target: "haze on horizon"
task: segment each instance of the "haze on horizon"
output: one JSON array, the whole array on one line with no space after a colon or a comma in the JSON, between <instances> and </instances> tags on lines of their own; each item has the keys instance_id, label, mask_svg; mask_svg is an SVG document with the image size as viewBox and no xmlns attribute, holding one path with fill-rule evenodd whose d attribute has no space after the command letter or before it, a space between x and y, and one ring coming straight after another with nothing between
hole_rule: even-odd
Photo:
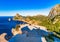
<instances>
[{"instance_id":1,"label":"haze on horizon","mask_svg":"<svg viewBox=\"0 0 60 42\"><path fill-rule=\"evenodd\" d=\"M0 0L0 16L13 16L17 13L18 13L24 16L29 15L35 15L39 14L44 15L48 15L52 7L53 7L57 4L60 4L60 0Z\"/></svg>"}]
</instances>

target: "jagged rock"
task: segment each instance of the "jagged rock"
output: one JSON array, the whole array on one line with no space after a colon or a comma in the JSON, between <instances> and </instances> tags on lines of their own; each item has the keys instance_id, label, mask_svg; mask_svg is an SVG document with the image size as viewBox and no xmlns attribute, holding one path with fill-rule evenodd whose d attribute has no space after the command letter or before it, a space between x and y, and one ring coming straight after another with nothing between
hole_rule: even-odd
<instances>
[{"instance_id":1,"label":"jagged rock","mask_svg":"<svg viewBox=\"0 0 60 42\"><path fill-rule=\"evenodd\" d=\"M23 15L22 17L21 15L17 13L14 17L13 20L19 20L17 19L22 20L23 19Z\"/></svg>"},{"instance_id":2,"label":"jagged rock","mask_svg":"<svg viewBox=\"0 0 60 42\"><path fill-rule=\"evenodd\" d=\"M21 17L22 16L17 13L15 16L17 17Z\"/></svg>"},{"instance_id":3,"label":"jagged rock","mask_svg":"<svg viewBox=\"0 0 60 42\"><path fill-rule=\"evenodd\" d=\"M12 33L13 35L22 34L22 32L20 28L19 28L18 32L16 29L12 29Z\"/></svg>"},{"instance_id":4,"label":"jagged rock","mask_svg":"<svg viewBox=\"0 0 60 42\"><path fill-rule=\"evenodd\" d=\"M60 4L58 4L52 8L48 16L49 17L52 19L53 18L57 15L60 15Z\"/></svg>"}]
</instances>

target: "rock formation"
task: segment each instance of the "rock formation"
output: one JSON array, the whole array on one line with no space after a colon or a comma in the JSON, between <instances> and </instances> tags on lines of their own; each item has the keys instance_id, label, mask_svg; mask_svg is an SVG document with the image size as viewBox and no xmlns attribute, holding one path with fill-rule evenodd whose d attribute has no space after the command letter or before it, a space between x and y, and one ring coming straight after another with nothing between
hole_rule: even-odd
<instances>
[{"instance_id":1,"label":"rock formation","mask_svg":"<svg viewBox=\"0 0 60 42\"><path fill-rule=\"evenodd\" d=\"M58 4L52 8L48 16L49 17L52 19L53 18L57 15L60 15L60 4Z\"/></svg>"},{"instance_id":2,"label":"rock formation","mask_svg":"<svg viewBox=\"0 0 60 42\"><path fill-rule=\"evenodd\" d=\"M7 42L7 40L5 38L6 33L4 33L0 35L0 42Z\"/></svg>"},{"instance_id":3,"label":"rock formation","mask_svg":"<svg viewBox=\"0 0 60 42\"><path fill-rule=\"evenodd\" d=\"M12 33L13 35L22 34L22 32L20 28L19 27L18 32L16 29L12 29Z\"/></svg>"}]
</instances>

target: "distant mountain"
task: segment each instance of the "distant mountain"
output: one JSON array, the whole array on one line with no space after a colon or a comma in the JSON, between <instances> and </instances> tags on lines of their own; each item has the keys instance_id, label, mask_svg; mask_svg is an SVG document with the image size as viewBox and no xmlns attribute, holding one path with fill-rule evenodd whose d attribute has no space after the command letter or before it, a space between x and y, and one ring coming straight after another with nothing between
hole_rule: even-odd
<instances>
[{"instance_id":1,"label":"distant mountain","mask_svg":"<svg viewBox=\"0 0 60 42\"><path fill-rule=\"evenodd\" d=\"M60 15L60 4L58 4L52 8L48 16L49 17L52 19L53 18L57 15Z\"/></svg>"}]
</instances>

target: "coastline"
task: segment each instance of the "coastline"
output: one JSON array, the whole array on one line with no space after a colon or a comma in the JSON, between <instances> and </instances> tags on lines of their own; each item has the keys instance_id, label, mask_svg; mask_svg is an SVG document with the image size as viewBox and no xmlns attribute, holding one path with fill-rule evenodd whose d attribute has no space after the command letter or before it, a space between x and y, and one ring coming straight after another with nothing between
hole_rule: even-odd
<instances>
[{"instance_id":1,"label":"coastline","mask_svg":"<svg viewBox=\"0 0 60 42\"><path fill-rule=\"evenodd\" d=\"M8 34L4 33L0 35L0 42L9 42L5 39L5 35L6 35Z\"/></svg>"}]
</instances>

